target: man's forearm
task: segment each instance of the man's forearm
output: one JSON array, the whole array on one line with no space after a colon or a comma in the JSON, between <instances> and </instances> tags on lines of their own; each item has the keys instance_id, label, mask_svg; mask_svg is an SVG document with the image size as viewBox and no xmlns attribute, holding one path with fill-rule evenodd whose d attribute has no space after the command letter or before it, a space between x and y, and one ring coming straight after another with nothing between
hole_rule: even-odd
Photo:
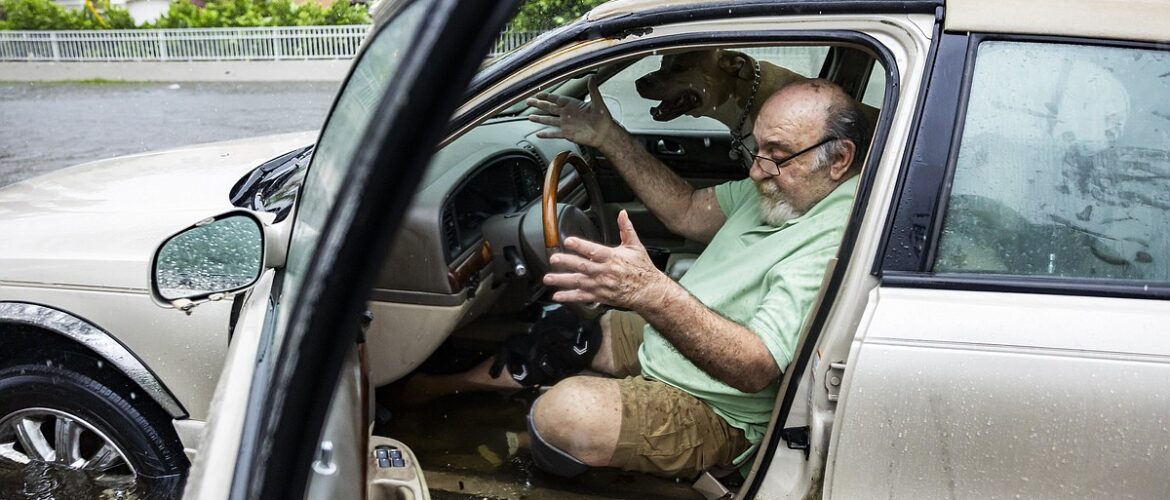
<instances>
[{"instance_id":1,"label":"man's forearm","mask_svg":"<svg viewBox=\"0 0 1170 500\"><path fill-rule=\"evenodd\" d=\"M692 186L636 142L630 134L619 127L615 127L615 131L611 140L604 141L598 148L610 161L618 172L652 213L672 231L697 241L709 241L710 235L695 234L694 228L689 227L687 223L687 213L690 208L695 190Z\"/></svg>"},{"instance_id":2,"label":"man's forearm","mask_svg":"<svg viewBox=\"0 0 1170 500\"><path fill-rule=\"evenodd\" d=\"M709 375L744 393L760 392L780 376L780 370L771 354L761 339L749 329L724 317L706 306L679 285L671 282L663 292L661 300L654 306L636 310L645 319L685 357Z\"/></svg>"}]
</instances>

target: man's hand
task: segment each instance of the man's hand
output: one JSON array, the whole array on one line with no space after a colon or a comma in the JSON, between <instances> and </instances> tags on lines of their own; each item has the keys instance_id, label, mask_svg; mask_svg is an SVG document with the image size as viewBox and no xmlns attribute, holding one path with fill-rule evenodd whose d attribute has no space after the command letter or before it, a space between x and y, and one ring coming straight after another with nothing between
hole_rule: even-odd
<instances>
[{"instance_id":1,"label":"man's hand","mask_svg":"<svg viewBox=\"0 0 1170 500\"><path fill-rule=\"evenodd\" d=\"M620 245L612 248L571 236L564 242L565 248L573 253L557 253L550 257L551 268L563 272L547 273L543 280L545 285L564 289L553 294L553 300L560 302L599 302L640 312L648 309L661 307L671 291L678 285L654 266L632 225L625 210L619 213L617 220L621 241Z\"/></svg>"},{"instance_id":2,"label":"man's hand","mask_svg":"<svg viewBox=\"0 0 1170 500\"><path fill-rule=\"evenodd\" d=\"M564 138L581 145L597 147L619 138L621 129L611 116L598 89L592 79L587 83L591 102L587 103L570 97L550 94L542 92L531 98L527 99L526 104L549 114L547 115L529 115L528 120L550 126L555 128L539 132L537 136L543 138Z\"/></svg>"}]
</instances>

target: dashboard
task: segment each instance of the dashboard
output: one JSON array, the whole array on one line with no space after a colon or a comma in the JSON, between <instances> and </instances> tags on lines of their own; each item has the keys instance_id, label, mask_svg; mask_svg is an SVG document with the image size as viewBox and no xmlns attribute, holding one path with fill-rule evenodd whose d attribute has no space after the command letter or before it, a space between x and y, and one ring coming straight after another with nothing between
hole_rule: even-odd
<instances>
[{"instance_id":1,"label":"dashboard","mask_svg":"<svg viewBox=\"0 0 1170 500\"><path fill-rule=\"evenodd\" d=\"M374 300L437 306L456 306L469 300L468 291L491 274L492 250L484 244L482 226L491 216L520 212L540 200L544 174L549 159L564 150L580 151L576 145L566 140L537 138L535 133L545 127L521 117L489 120L472 129L437 152L428 168L405 221L375 282Z\"/></svg>"},{"instance_id":2,"label":"dashboard","mask_svg":"<svg viewBox=\"0 0 1170 500\"><path fill-rule=\"evenodd\" d=\"M511 152L489 161L458 186L442 209L441 218L441 229L447 257L449 263L474 246L482 237L482 225L491 216L518 211L540 198L545 167L534 154Z\"/></svg>"}]
</instances>

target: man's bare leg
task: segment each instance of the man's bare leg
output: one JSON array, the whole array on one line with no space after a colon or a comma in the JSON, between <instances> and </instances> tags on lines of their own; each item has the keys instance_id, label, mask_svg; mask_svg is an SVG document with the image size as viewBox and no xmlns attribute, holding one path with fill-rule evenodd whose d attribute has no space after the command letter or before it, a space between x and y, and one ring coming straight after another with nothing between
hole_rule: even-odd
<instances>
[{"instance_id":1,"label":"man's bare leg","mask_svg":"<svg viewBox=\"0 0 1170 500\"><path fill-rule=\"evenodd\" d=\"M432 375L417 373L407 381L403 390L400 402L408 406L416 406L424 404L436 398L461 392L518 390L524 387L512 378L506 366L497 378L492 378L489 373L490 368L496 359L492 356L475 367L465 372L446 375ZM607 316L602 316L600 322L602 337L599 349L592 361L590 367L594 371L609 375L616 373L610 325Z\"/></svg>"},{"instance_id":2,"label":"man's bare leg","mask_svg":"<svg viewBox=\"0 0 1170 500\"><path fill-rule=\"evenodd\" d=\"M494 378L488 373L495 359L494 355L468 371L445 375L431 375L423 373L416 373L406 382L401 395L401 403L407 406L419 406L439 397L462 392L483 391L498 391L517 390L524 387L514 380L505 366L498 377Z\"/></svg>"},{"instance_id":3,"label":"man's bare leg","mask_svg":"<svg viewBox=\"0 0 1170 500\"><path fill-rule=\"evenodd\" d=\"M616 379L611 378L575 376L567 378L551 388L535 402L533 410L533 422L541 437L553 446L569 454L589 466L606 466L610 464L619 439L622 416L621 393Z\"/></svg>"}]
</instances>

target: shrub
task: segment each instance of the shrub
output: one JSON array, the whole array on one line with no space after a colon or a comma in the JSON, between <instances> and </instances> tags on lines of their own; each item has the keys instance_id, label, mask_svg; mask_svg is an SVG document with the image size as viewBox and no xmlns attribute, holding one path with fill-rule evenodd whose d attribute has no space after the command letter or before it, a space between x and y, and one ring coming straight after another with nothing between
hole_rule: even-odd
<instances>
[{"instance_id":1,"label":"shrub","mask_svg":"<svg viewBox=\"0 0 1170 500\"><path fill-rule=\"evenodd\" d=\"M521 5L511 24L511 29L518 31L540 31L554 28L568 23L607 0L525 0Z\"/></svg>"},{"instance_id":2,"label":"shrub","mask_svg":"<svg viewBox=\"0 0 1170 500\"><path fill-rule=\"evenodd\" d=\"M0 29L17 30L65 30L100 29L104 27L87 8L68 10L49 0L0 0ZM109 0L92 0L94 8L102 15L104 23L110 28L117 29L134 28L134 23L127 9L109 6Z\"/></svg>"},{"instance_id":3,"label":"shrub","mask_svg":"<svg viewBox=\"0 0 1170 500\"><path fill-rule=\"evenodd\" d=\"M350 4L349 0L336 0L327 8L311 1L295 7L290 0L206 0L202 8L188 0L173 0L165 14L153 23L144 23L140 28L187 28L336 25L365 24L371 22L365 4ZM127 9L109 6L109 0L91 0L95 8L102 16L105 26L86 8L68 10L49 0L0 0L0 29L13 30L68 30L109 28L114 29L135 29L135 24Z\"/></svg>"},{"instance_id":4,"label":"shrub","mask_svg":"<svg viewBox=\"0 0 1170 500\"><path fill-rule=\"evenodd\" d=\"M142 27L171 28L296 26L362 24L369 23L370 19L365 4L350 4L348 0L336 0L326 9L313 2L308 2L299 6L292 5L291 0L207 0L202 7L198 7L189 0L173 0L166 13L155 22Z\"/></svg>"}]
</instances>

